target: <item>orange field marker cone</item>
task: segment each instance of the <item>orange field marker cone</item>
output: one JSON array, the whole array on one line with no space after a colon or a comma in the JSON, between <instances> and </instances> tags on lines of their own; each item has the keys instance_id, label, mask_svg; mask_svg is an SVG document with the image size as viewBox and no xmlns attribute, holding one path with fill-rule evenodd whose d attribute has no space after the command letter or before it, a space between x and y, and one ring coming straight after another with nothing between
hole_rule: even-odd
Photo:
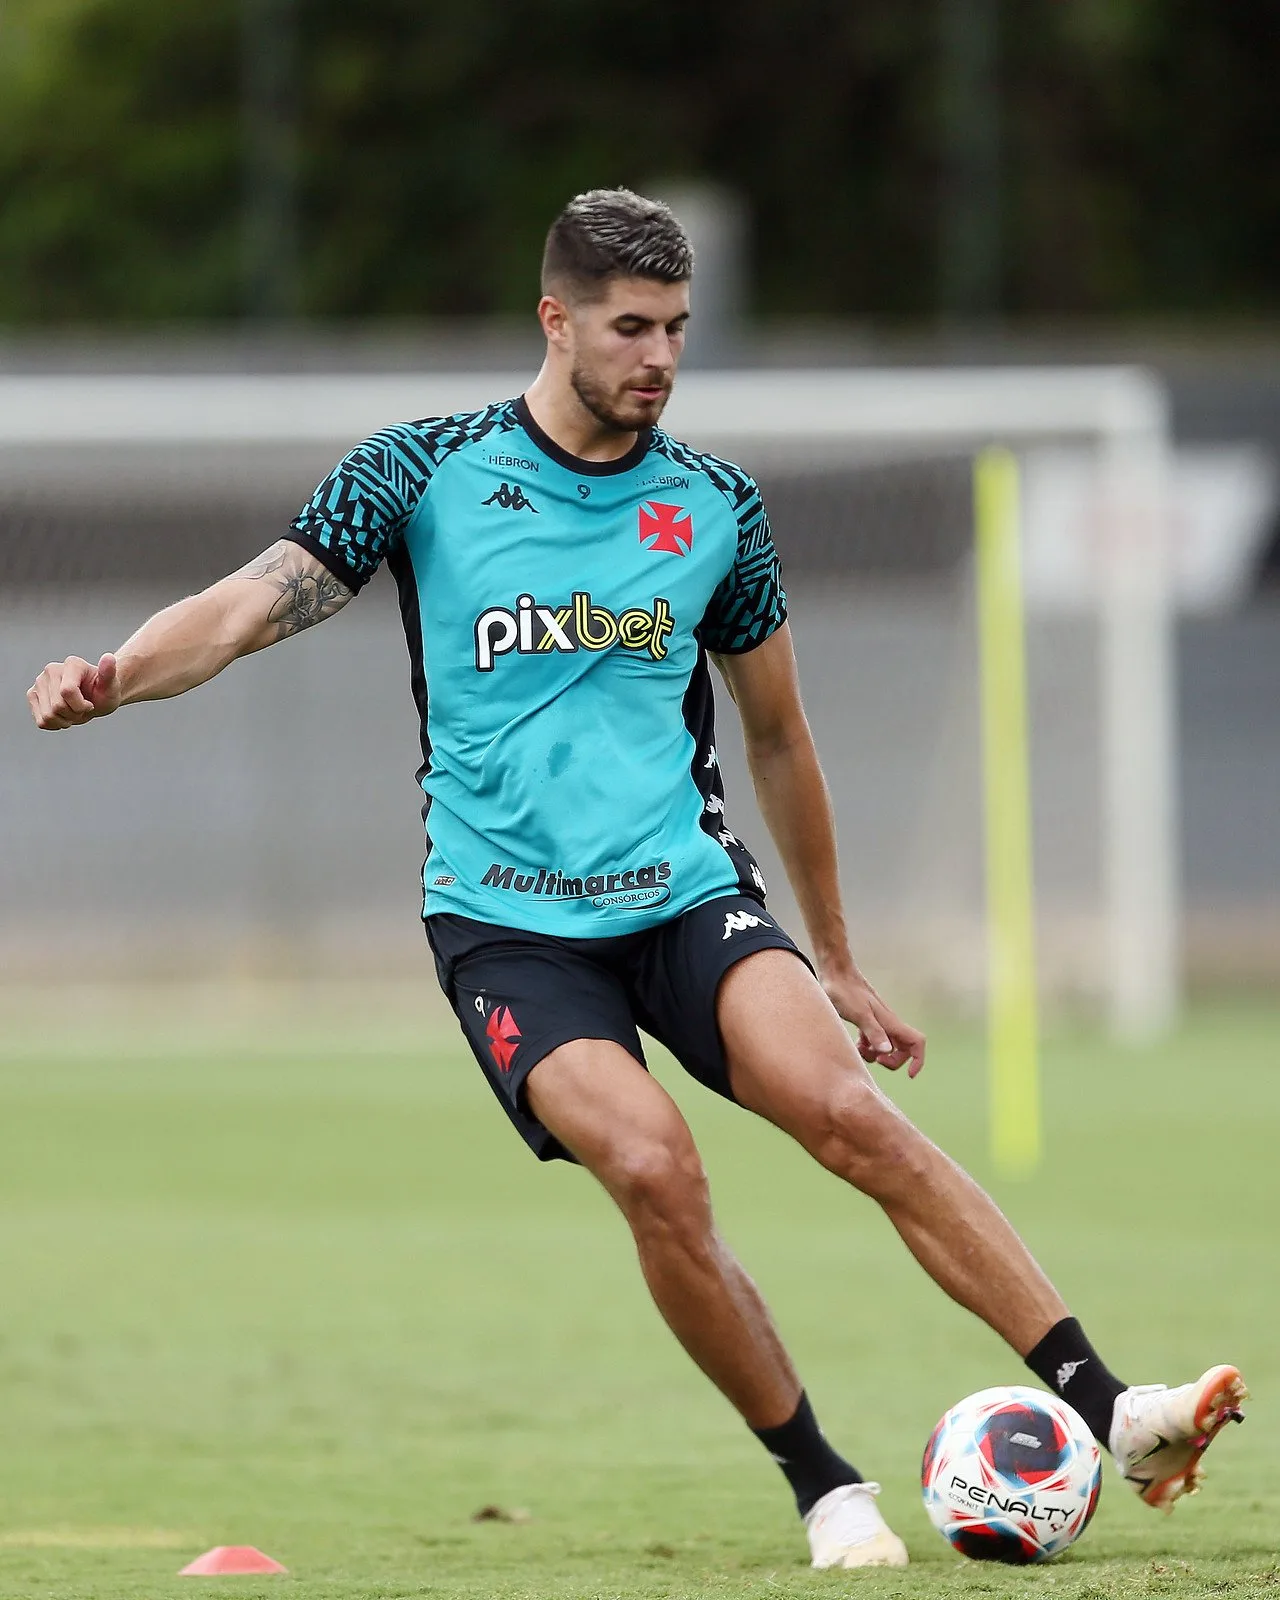
<instances>
[{"instance_id":1,"label":"orange field marker cone","mask_svg":"<svg viewBox=\"0 0 1280 1600\"><path fill-rule=\"evenodd\" d=\"M288 1569L254 1547L220 1546L212 1549L180 1570L179 1575L190 1576L217 1575L240 1575L274 1573L285 1573Z\"/></svg>"}]
</instances>

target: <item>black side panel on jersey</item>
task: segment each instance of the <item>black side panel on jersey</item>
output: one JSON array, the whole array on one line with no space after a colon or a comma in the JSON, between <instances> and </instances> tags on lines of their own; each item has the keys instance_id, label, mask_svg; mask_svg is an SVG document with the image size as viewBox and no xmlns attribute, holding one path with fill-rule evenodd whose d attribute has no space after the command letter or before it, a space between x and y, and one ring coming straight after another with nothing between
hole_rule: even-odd
<instances>
[{"instance_id":1,"label":"black side panel on jersey","mask_svg":"<svg viewBox=\"0 0 1280 1600\"><path fill-rule=\"evenodd\" d=\"M410 661L412 694L419 718L422 762L416 775L419 786L430 770L432 750L428 724L428 694L425 667L419 592L411 557L403 541L397 541L387 556L387 566L396 582L401 615ZM427 828L426 855L430 856L431 842L428 818L431 801L428 794L422 807L423 821Z\"/></svg>"},{"instance_id":2,"label":"black side panel on jersey","mask_svg":"<svg viewBox=\"0 0 1280 1600\"><path fill-rule=\"evenodd\" d=\"M683 699L682 709L684 722L694 741L694 753L689 771L703 802L700 821L703 831L715 838L725 851L736 874L739 892L764 903L764 881L754 857L741 840L729 830L725 817L724 789L715 747L714 695L706 649L699 645L698 657Z\"/></svg>"}]
</instances>

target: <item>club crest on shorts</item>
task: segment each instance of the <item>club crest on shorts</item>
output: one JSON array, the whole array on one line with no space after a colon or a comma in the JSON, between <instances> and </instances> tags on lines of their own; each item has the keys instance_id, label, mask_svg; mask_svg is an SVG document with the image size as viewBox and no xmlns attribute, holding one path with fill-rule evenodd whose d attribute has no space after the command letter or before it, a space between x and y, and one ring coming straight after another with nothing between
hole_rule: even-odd
<instances>
[{"instance_id":1,"label":"club crest on shorts","mask_svg":"<svg viewBox=\"0 0 1280 1600\"><path fill-rule=\"evenodd\" d=\"M487 1022L485 1031L490 1043L490 1051L499 1070L504 1073L510 1072L521 1036L521 1032L509 1007L500 1004L494 1009Z\"/></svg>"}]
</instances>

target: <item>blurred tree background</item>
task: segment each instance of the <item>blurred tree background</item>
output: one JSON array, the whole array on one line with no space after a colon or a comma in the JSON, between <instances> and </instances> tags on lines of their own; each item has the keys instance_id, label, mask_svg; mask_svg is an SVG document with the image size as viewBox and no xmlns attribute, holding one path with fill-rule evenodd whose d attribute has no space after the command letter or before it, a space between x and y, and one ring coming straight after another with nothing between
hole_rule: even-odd
<instances>
[{"instance_id":1,"label":"blurred tree background","mask_svg":"<svg viewBox=\"0 0 1280 1600\"><path fill-rule=\"evenodd\" d=\"M948 311L1016 316L1275 313L1280 306L1280 15L1274 0L687 0L666 6L627 0L469 0L464 6L386 0L215 0L5 0L0 7L0 320L12 325L236 318L250 311L321 318L499 313L526 309L545 224L567 195L591 185L708 177L741 193L751 214L753 310L924 319Z\"/></svg>"}]
</instances>

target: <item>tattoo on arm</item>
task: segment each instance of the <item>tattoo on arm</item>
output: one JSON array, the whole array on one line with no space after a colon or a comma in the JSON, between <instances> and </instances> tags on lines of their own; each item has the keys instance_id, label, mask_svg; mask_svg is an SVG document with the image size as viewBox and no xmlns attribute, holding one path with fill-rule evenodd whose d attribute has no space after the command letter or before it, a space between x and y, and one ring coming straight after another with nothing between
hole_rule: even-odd
<instances>
[{"instance_id":1,"label":"tattoo on arm","mask_svg":"<svg viewBox=\"0 0 1280 1600\"><path fill-rule=\"evenodd\" d=\"M345 605L354 592L324 567L320 561L290 541L281 541L234 574L239 578L269 581L279 594L269 610L267 621L275 625L277 641L302 631L327 618Z\"/></svg>"},{"instance_id":2,"label":"tattoo on arm","mask_svg":"<svg viewBox=\"0 0 1280 1600\"><path fill-rule=\"evenodd\" d=\"M352 592L327 571L290 573L284 571L274 580L281 593L267 619L276 624L281 639L311 626L337 611L351 596Z\"/></svg>"}]
</instances>

